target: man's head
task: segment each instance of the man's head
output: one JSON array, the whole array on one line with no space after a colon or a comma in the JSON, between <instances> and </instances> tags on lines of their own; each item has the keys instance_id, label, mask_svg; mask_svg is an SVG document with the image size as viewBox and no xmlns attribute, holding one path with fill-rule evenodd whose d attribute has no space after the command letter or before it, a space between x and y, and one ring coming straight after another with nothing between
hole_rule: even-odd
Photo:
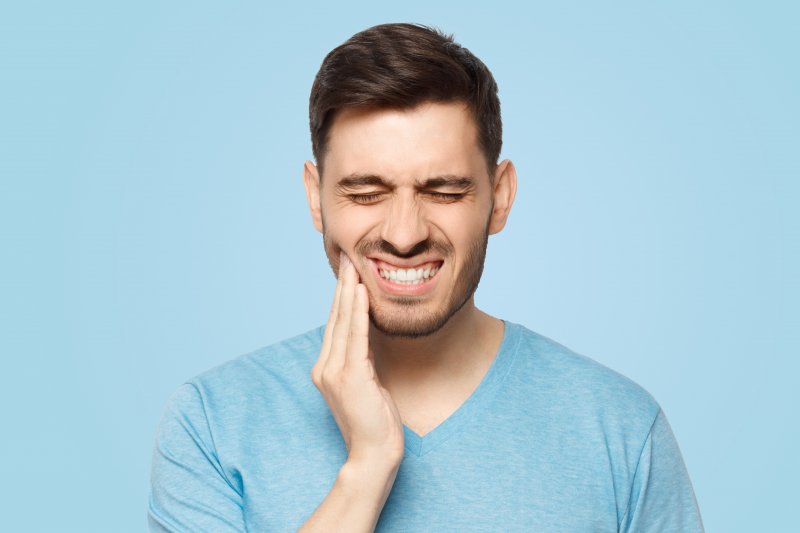
<instances>
[{"instance_id":1,"label":"man's head","mask_svg":"<svg viewBox=\"0 0 800 533\"><path fill-rule=\"evenodd\" d=\"M312 89L310 109L312 143L317 165L306 162L304 174L307 196L316 228L323 233L326 252L334 272L338 270L339 253L343 251L352 260L369 292L372 325L386 334L407 337L426 336L438 330L471 299L481 275L488 235L503 228L516 190L515 170L509 160L498 164L501 127L496 85L489 71L476 57L441 33L419 26L399 24L378 26L357 34L326 57Z\"/></svg>"}]
</instances>

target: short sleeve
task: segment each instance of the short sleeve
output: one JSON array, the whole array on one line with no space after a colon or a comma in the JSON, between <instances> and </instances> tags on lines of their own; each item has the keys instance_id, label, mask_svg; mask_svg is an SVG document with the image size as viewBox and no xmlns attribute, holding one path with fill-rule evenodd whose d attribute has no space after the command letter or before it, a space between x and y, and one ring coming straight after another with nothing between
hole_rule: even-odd
<instances>
[{"instance_id":1,"label":"short sleeve","mask_svg":"<svg viewBox=\"0 0 800 533\"><path fill-rule=\"evenodd\" d=\"M148 517L150 532L245 532L241 493L228 478L218 459L200 392L194 385L184 384L177 390L168 403L158 428L152 459Z\"/></svg>"},{"instance_id":2,"label":"short sleeve","mask_svg":"<svg viewBox=\"0 0 800 533\"><path fill-rule=\"evenodd\" d=\"M633 480L628 509L621 523L620 531L631 533L703 533L704 529L692 485L675 437L663 412L659 409L641 452Z\"/></svg>"}]
</instances>

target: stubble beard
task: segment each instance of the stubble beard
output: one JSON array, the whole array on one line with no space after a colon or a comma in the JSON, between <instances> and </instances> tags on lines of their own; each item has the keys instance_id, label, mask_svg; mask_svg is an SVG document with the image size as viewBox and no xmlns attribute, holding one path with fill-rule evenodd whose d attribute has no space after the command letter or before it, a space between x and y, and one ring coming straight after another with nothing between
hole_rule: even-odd
<instances>
[{"instance_id":1,"label":"stubble beard","mask_svg":"<svg viewBox=\"0 0 800 533\"><path fill-rule=\"evenodd\" d=\"M440 330L470 300L478 286L482 274L488 242L488 226L483 234L470 245L462 269L446 302L441 308L434 310L424 310L425 301L409 296L390 296L386 298L391 304L387 306L377 302L373 294L368 290L370 323L379 331L387 336L403 338L416 338L428 336ZM323 240L326 253L333 272L337 274L340 247L323 231ZM368 252L387 248L388 243L383 242L361 242L356 247L357 257L351 259L355 261L367 261ZM453 250L451 246L436 242L420 243L418 253L432 249L443 251L445 265L453 259Z\"/></svg>"}]
</instances>

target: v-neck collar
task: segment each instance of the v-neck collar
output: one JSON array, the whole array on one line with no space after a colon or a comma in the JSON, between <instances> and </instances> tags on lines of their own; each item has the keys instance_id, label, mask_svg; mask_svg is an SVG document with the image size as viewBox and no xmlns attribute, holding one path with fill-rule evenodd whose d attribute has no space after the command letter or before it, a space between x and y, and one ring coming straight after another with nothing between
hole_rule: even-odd
<instances>
[{"instance_id":1,"label":"v-neck collar","mask_svg":"<svg viewBox=\"0 0 800 533\"><path fill-rule=\"evenodd\" d=\"M404 424L405 447L408 453L414 456L421 457L437 447L453 435L468 421L474 418L481 410L487 406L502 384L517 352L520 326L503 320L504 328L503 339L494 360L481 381L474 391L461 405L455 412L433 429L423 436L419 435Z\"/></svg>"}]
</instances>

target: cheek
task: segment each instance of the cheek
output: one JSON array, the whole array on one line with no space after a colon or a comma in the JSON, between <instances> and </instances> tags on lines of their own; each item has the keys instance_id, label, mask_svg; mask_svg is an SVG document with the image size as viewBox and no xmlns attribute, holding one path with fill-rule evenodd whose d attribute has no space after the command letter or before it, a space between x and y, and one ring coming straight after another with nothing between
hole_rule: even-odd
<instances>
[{"instance_id":1,"label":"cheek","mask_svg":"<svg viewBox=\"0 0 800 533\"><path fill-rule=\"evenodd\" d=\"M332 212L327 212L323 218L323 233L325 250L331 260L335 259L338 263L339 252L343 251L352 258L356 255L355 251L359 242L370 236L370 230L375 226L362 213L354 212L358 210L332 210Z\"/></svg>"},{"instance_id":2,"label":"cheek","mask_svg":"<svg viewBox=\"0 0 800 533\"><path fill-rule=\"evenodd\" d=\"M476 241L483 238L487 232L488 224L488 216L482 211L475 209L465 209L459 212L450 211L431 219L431 221L452 245L455 249L457 255L463 255L466 249Z\"/></svg>"},{"instance_id":3,"label":"cheek","mask_svg":"<svg viewBox=\"0 0 800 533\"><path fill-rule=\"evenodd\" d=\"M352 247L359 240L370 234L379 226L382 219L382 212L379 207L337 208L326 210L323 220L324 230L343 245L348 242Z\"/></svg>"}]
</instances>

